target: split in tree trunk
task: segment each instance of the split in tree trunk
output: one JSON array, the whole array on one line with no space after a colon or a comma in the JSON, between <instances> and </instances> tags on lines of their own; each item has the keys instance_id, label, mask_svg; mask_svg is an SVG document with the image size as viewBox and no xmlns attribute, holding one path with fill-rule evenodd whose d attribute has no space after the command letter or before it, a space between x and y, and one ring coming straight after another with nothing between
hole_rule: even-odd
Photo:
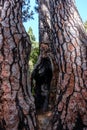
<instances>
[{"instance_id":1,"label":"split in tree trunk","mask_svg":"<svg viewBox=\"0 0 87 130\"><path fill-rule=\"evenodd\" d=\"M32 84L34 79L35 81L34 89L35 95L35 103L37 112L40 111L44 112L48 110L49 103L50 89L50 85L52 77L52 68L51 61L49 57L47 55L48 50L49 50L47 45L41 44L41 53L39 57L39 59L32 73L31 78L31 80ZM33 85L32 86L33 88Z\"/></svg>"},{"instance_id":2,"label":"split in tree trunk","mask_svg":"<svg viewBox=\"0 0 87 130\"><path fill-rule=\"evenodd\" d=\"M49 102L50 108L53 108L55 100L56 90L58 75L58 69L56 61L54 54L55 54L55 51L53 47L52 33L51 20L50 9L51 11L50 5L50 1L48 0L38 0L39 8L39 38L40 48L41 46L46 44L48 46L49 50L46 55L47 55L48 58L50 58L52 69L52 78L50 86L50 93ZM42 51L46 51L43 49L40 51L40 56L42 52Z\"/></svg>"}]
</instances>

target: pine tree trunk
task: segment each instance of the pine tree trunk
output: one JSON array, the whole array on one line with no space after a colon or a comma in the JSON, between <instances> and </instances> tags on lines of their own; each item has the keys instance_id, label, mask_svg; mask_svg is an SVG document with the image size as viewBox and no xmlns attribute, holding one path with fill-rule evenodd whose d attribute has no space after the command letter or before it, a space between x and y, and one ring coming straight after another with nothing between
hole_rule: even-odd
<instances>
[{"instance_id":1,"label":"pine tree trunk","mask_svg":"<svg viewBox=\"0 0 87 130\"><path fill-rule=\"evenodd\" d=\"M1 0L0 3L0 130L36 130L35 111L35 107L33 102L33 98L31 95L28 79L28 64L30 49L31 47L28 35L26 33L22 23L21 12L22 0L18 1L19 0Z\"/></svg>"},{"instance_id":2,"label":"pine tree trunk","mask_svg":"<svg viewBox=\"0 0 87 130\"><path fill-rule=\"evenodd\" d=\"M49 45L50 45L52 41L51 36L51 27L50 12L50 7L49 0L38 0L39 10L39 41L41 45L41 43L45 43Z\"/></svg>"},{"instance_id":3,"label":"pine tree trunk","mask_svg":"<svg viewBox=\"0 0 87 130\"><path fill-rule=\"evenodd\" d=\"M56 105L53 116L51 129L54 130L86 130L87 128L87 35L83 26L83 24L80 18L77 10L75 4L74 0L50 0L51 12L52 27L53 43L53 47L56 51L56 55L55 56L57 60L59 71L59 77L58 79L57 90Z\"/></svg>"}]
</instances>

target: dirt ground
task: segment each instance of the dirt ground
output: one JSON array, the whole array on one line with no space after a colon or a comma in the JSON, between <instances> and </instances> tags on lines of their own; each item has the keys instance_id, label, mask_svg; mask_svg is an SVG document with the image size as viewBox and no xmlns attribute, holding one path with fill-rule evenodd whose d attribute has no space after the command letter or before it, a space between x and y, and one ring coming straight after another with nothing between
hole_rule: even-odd
<instances>
[{"instance_id":1,"label":"dirt ground","mask_svg":"<svg viewBox=\"0 0 87 130\"><path fill-rule=\"evenodd\" d=\"M48 127L52 116L52 112L50 111L42 113L41 112L37 114L37 121L39 125L38 124L39 130L48 130Z\"/></svg>"}]
</instances>

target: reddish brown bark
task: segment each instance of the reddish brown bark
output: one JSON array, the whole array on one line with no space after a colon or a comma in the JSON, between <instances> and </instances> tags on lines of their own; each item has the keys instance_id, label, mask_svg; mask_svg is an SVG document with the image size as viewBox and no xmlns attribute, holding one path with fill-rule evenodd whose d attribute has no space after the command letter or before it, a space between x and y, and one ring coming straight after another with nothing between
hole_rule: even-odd
<instances>
[{"instance_id":1,"label":"reddish brown bark","mask_svg":"<svg viewBox=\"0 0 87 130\"><path fill-rule=\"evenodd\" d=\"M58 82L57 86L57 90L56 105L53 118L52 121L52 130L79 130L79 129L83 130L87 129L87 35L85 31L84 27L77 10L75 4L74 0L70 1L71 0L52 0L54 1L50 1L51 5L51 10L52 28L53 34L52 32L53 38L53 45L56 51L56 55L55 56L58 62L59 74Z\"/></svg>"},{"instance_id":2,"label":"reddish brown bark","mask_svg":"<svg viewBox=\"0 0 87 130\"><path fill-rule=\"evenodd\" d=\"M33 98L31 95L30 88L28 80L28 64L30 49L31 45L30 44L29 38L23 26L21 16L22 15L21 12L22 0L18 1L19 0L1 0L0 3L0 130L34 130L36 129L35 112L35 107L33 102Z\"/></svg>"},{"instance_id":3,"label":"reddish brown bark","mask_svg":"<svg viewBox=\"0 0 87 130\"><path fill-rule=\"evenodd\" d=\"M45 30L42 32L45 32L47 28L46 27L49 29L47 22L47 17L45 16L49 15L50 19L51 34L48 30L46 36L50 36L51 39L50 46L55 58L54 59L58 68L58 75L56 75L57 80L58 78L57 88L56 105L53 116L51 127L52 130L86 130L87 128L87 77L87 35L86 33L81 19L76 8L74 0L47 0L45 1L40 1L40 7L42 7L40 11L40 15L41 15L40 19L43 19L41 25L43 25L41 30L39 31ZM45 33L44 33L40 35L43 39ZM45 42L46 44L46 40L49 41L45 37ZM43 11L42 16L41 14L41 10Z\"/></svg>"}]
</instances>

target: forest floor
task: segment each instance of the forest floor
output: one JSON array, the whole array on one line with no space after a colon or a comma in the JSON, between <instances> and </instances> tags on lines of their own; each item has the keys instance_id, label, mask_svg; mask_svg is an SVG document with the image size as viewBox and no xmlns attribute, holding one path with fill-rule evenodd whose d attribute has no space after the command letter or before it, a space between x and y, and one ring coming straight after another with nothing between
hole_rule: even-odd
<instances>
[{"instance_id":1,"label":"forest floor","mask_svg":"<svg viewBox=\"0 0 87 130\"><path fill-rule=\"evenodd\" d=\"M39 130L49 130L47 129L48 127L52 116L52 112L50 111L48 111L43 113L39 112L37 115L37 121L39 125L38 128L39 126Z\"/></svg>"}]
</instances>

